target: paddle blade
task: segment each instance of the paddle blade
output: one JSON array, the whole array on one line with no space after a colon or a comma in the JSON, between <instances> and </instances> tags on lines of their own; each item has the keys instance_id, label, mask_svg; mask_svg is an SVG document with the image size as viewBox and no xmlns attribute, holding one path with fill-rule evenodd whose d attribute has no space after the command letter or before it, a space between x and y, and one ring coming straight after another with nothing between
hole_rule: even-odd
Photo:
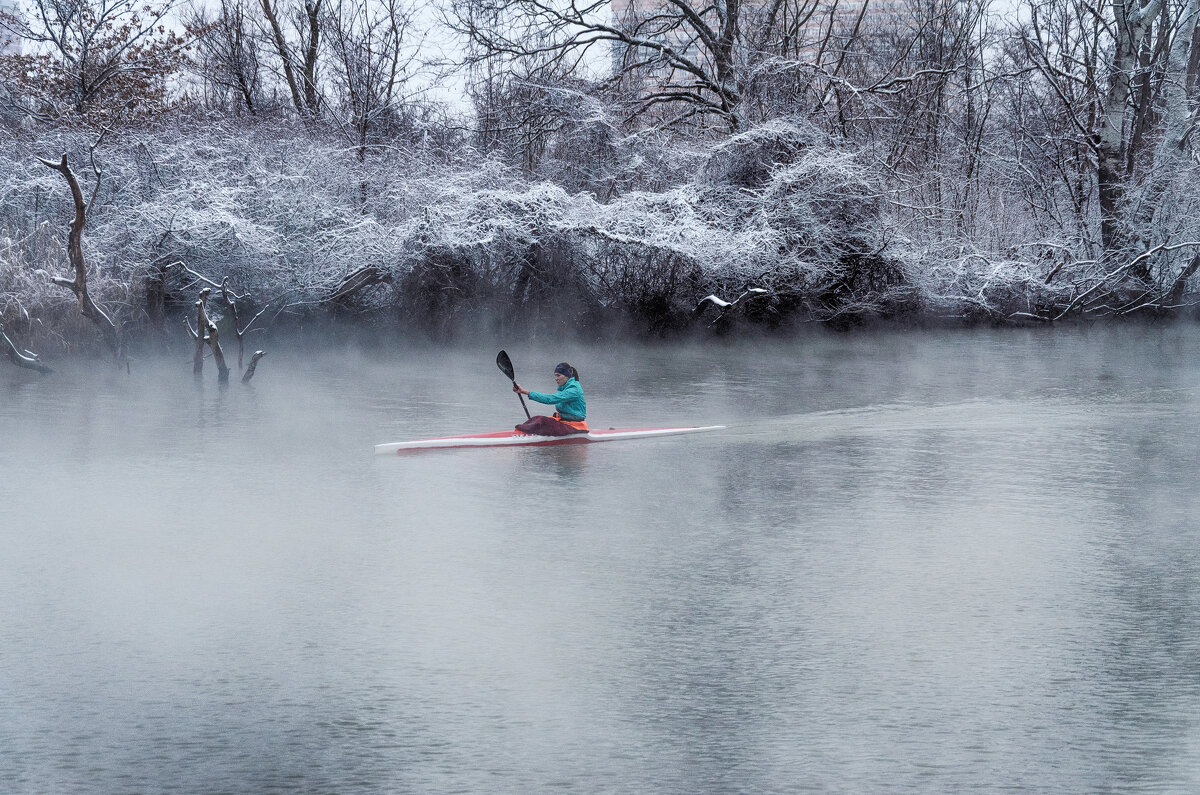
<instances>
[{"instance_id":1,"label":"paddle blade","mask_svg":"<svg viewBox=\"0 0 1200 795\"><path fill-rule=\"evenodd\" d=\"M506 351L502 350L497 354L496 363L499 368L510 380L515 381L515 372L511 361Z\"/></svg>"}]
</instances>

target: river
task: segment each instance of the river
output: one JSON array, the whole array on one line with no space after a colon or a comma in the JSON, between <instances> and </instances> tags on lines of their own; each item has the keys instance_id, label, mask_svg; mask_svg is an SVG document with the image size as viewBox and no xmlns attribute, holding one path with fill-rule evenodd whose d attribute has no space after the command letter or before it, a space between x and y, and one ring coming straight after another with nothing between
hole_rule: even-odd
<instances>
[{"instance_id":1,"label":"river","mask_svg":"<svg viewBox=\"0 0 1200 795\"><path fill-rule=\"evenodd\" d=\"M192 380L188 356L135 361L128 375L93 361L63 361L50 377L0 368L0 790L8 793L466 793L991 792L1200 791L1200 327L1160 327L815 334L787 340L559 347L496 339L477 346L312 350L277 340L250 387ZM376 458L373 444L507 427L524 416L493 359L506 346L523 385L552 392L551 367L565 357L579 368L593 427L725 423L724 432L581 447L449 451Z\"/></svg>"}]
</instances>

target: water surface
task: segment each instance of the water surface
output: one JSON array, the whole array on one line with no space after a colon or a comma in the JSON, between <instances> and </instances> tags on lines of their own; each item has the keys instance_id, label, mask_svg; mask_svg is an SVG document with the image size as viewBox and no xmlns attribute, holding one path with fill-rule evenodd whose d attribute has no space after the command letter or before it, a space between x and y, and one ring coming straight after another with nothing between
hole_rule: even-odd
<instances>
[{"instance_id":1,"label":"water surface","mask_svg":"<svg viewBox=\"0 0 1200 795\"><path fill-rule=\"evenodd\" d=\"M510 340L441 350L309 351L278 340L250 387L193 381L188 358L137 361L128 375L93 362L65 362L51 378L0 369L0 792L478 792L1117 791L1190 792L1200 790L1200 560L1197 513L1200 328L1178 328L823 335L783 341L650 346L524 347ZM552 365L566 357L580 369L594 427L727 423L721 433L584 447L453 451L376 459L374 443L507 427L524 416L493 362L506 346L524 385L550 391Z\"/></svg>"}]
</instances>

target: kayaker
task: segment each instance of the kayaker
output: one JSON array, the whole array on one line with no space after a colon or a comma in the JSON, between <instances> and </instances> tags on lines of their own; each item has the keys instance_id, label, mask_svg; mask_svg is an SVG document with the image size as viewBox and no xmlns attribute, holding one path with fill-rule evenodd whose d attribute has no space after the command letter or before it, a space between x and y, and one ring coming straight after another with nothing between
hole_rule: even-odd
<instances>
[{"instance_id":1,"label":"kayaker","mask_svg":"<svg viewBox=\"0 0 1200 795\"><path fill-rule=\"evenodd\" d=\"M561 436L576 433L585 433L589 430L586 421L586 402L576 369L566 361L557 365L554 370L554 379L558 389L553 393L534 392L524 388L514 382L513 391L527 396L533 401L554 406L556 410L552 417L538 415L515 427L520 432L540 435Z\"/></svg>"}]
</instances>

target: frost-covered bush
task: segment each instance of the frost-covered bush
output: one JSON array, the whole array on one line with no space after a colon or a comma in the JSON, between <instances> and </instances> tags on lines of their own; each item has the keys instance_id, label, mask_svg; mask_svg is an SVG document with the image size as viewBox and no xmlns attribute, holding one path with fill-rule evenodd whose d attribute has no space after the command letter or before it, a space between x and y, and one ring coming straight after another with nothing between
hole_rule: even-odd
<instances>
[{"instance_id":1,"label":"frost-covered bush","mask_svg":"<svg viewBox=\"0 0 1200 795\"><path fill-rule=\"evenodd\" d=\"M807 123L782 119L775 119L745 132L731 137L715 146L709 154L697 180L701 186L717 189L729 188L759 190L770 180L777 169L791 165L806 152L814 149L828 147L824 134Z\"/></svg>"},{"instance_id":2,"label":"frost-covered bush","mask_svg":"<svg viewBox=\"0 0 1200 795\"><path fill-rule=\"evenodd\" d=\"M871 231L879 190L854 159L782 124L714 147L704 163L694 146L658 156L652 170L643 158L657 148L633 145L615 172L629 187L642 178L659 190L574 191L468 152L458 159L426 156L420 151L383 150L362 162L352 153L303 131L238 127L142 131L107 140L96 156L103 173L83 241L97 300L120 303L133 325L189 312L198 286L190 271L230 281L259 304L290 305L293 312L335 308L339 311L395 312L426 328L448 329L481 312L498 319L529 318L586 323L599 318L646 327L682 326L704 293L765 284L774 291L817 295L846 275L850 260L877 245ZM38 312L71 298L46 286L41 276L65 268L64 227L72 209L61 177L33 161L34 155L65 149L86 186L92 186L84 138L31 141L12 162L2 196L7 236L29 242L26 254L7 267L9 291ZM734 174L743 183L755 153L772 153L754 192L719 183L719 174ZM664 164L691 165L692 172L672 177L662 171ZM619 174L636 166L646 172L639 178ZM827 313L828 295L809 308ZM38 228L54 233L34 246Z\"/></svg>"},{"instance_id":3,"label":"frost-covered bush","mask_svg":"<svg viewBox=\"0 0 1200 795\"><path fill-rule=\"evenodd\" d=\"M913 295L920 313L932 317L995 321L1011 320L1022 317L1031 319L1044 314L1044 309L1064 299L1063 288L1055 284L1047 284L1036 265L1027 261L1002 258L975 249L963 248L938 250L913 246L911 240L900 238L893 246L895 258L905 269L907 280L915 289Z\"/></svg>"}]
</instances>

